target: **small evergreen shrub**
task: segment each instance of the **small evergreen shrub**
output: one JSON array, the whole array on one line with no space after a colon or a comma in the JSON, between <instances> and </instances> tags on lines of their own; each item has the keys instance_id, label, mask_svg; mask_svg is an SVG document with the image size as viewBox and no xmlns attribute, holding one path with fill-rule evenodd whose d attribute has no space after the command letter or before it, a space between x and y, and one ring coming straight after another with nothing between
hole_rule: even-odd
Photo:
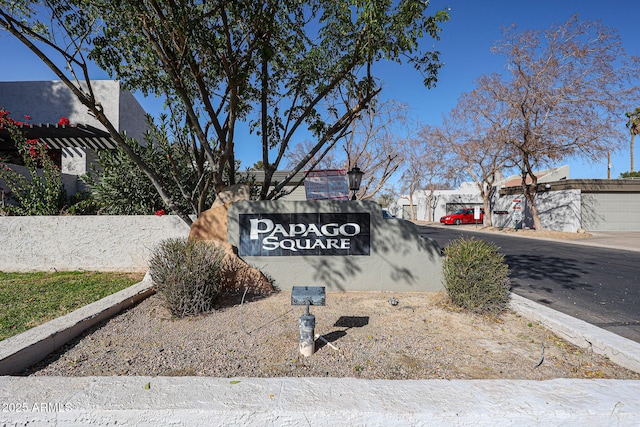
<instances>
[{"instance_id":1,"label":"small evergreen shrub","mask_svg":"<svg viewBox=\"0 0 640 427\"><path fill-rule=\"evenodd\" d=\"M508 275L508 266L504 261L504 256L498 252L497 246L492 243L472 238L466 239L462 237L448 244L444 251L443 272L444 286L452 302L456 305L477 313L491 313L496 314L505 309L510 297L510 281Z\"/></svg>"},{"instance_id":2,"label":"small evergreen shrub","mask_svg":"<svg viewBox=\"0 0 640 427\"><path fill-rule=\"evenodd\" d=\"M173 238L164 240L153 249L149 263L151 276L155 287L159 294L163 296L168 307L172 314L178 317L195 315L213 310L215 303L221 292L224 277L223 262L225 255L224 250L209 242L191 240L184 238Z\"/></svg>"}]
</instances>

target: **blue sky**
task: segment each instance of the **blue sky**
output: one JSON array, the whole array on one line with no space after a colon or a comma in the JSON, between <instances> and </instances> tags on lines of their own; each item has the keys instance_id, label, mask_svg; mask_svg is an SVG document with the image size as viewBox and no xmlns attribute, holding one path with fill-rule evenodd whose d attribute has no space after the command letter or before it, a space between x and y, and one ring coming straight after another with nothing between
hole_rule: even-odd
<instances>
[{"instance_id":1,"label":"blue sky","mask_svg":"<svg viewBox=\"0 0 640 427\"><path fill-rule=\"evenodd\" d=\"M460 95L473 89L475 79L481 75L493 72L502 72L503 59L490 52L491 46L501 38L501 28L513 23L522 29L545 29L554 23L562 23L576 12L582 20L600 20L604 25L615 29L621 37L628 54L640 56L640 27L637 22L640 0L510 0L431 0L431 7L434 12L441 8L450 7L451 20L443 25L442 40L433 45L442 53L441 58L445 64L441 70L436 88L427 90L422 84L422 77L409 65L400 66L393 64L382 66L380 76L384 79L382 97L399 101L409 106L411 116L420 123L437 125L443 116L454 107ZM7 34L0 33L3 58L0 64L0 81L54 80L56 76L29 51ZM571 165L571 178L607 178L606 157L598 163L594 164L567 159L563 164ZM626 148L617 153L612 153L612 177L618 177L620 173L629 170L629 158L628 141L624 141ZM257 148L238 152L243 167L248 167L261 158ZM158 111L158 100L138 98L143 107L152 114ZM105 73L96 73L93 79L108 78ZM624 128L624 117L621 117L621 127Z\"/></svg>"},{"instance_id":2,"label":"blue sky","mask_svg":"<svg viewBox=\"0 0 640 427\"><path fill-rule=\"evenodd\" d=\"M407 70L401 81L388 81L385 96L409 104L418 119L427 124L440 124L442 115L448 113L455 105L460 95L473 89L475 79L481 75L493 72L503 73L504 58L491 53L490 49L502 36L501 28L515 23L521 29L546 29L552 24L565 22L571 15L578 14L581 20L600 20L603 25L615 29L620 36L627 54L640 56L640 26L637 19L640 8L640 0L613 0L607 1L581 0L433 0L430 5L437 8L450 6L451 20L443 25L441 41L436 44L442 55L445 65L441 70L436 89L420 89L420 77ZM561 164L569 164L571 168L571 178L607 178L607 159L603 158L600 162L595 164L584 161L568 160ZM612 153L612 178L618 177L620 173L630 169L628 139L624 149L617 153ZM621 116L621 126L624 130L625 118Z\"/></svg>"}]
</instances>

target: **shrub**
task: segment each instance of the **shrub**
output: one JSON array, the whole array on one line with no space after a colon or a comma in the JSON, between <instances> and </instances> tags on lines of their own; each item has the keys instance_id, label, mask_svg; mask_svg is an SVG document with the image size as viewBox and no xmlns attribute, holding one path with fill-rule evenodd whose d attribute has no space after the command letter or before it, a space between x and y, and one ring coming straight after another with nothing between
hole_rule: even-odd
<instances>
[{"instance_id":1,"label":"shrub","mask_svg":"<svg viewBox=\"0 0 640 427\"><path fill-rule=\"evenodd\" d=\"M183 213L197 214L211 206L215 198L211 170L203 150L192 146L191 141L183 129L170 125L175 122L162 115L158 124L149 119L149 132L142 143L128 137L126 141L131 150L135 153L152 169L157 173L176 208ZM105 150L98 152L97 163L91 166L92 172L82 177L83 181L89 186L101 214L120 215L148 215L162 209L169 210L150 179L121 147L113 151Z\"/></svg>"},{"instance_id":2,"label":"shrub","mask_svg":"<svg viewBox=\"0 0 640 427\"><path fill-rule=\"evenodd\" d=\"M504 256L498 252L498 248L494 244L472 238L466 239L462 237L452 242L444 250L443 274L444 286L450 298L454 304L477 313L498 313L505 309L509 299L510 282L508 275L508 266L504 261Z\"/></svg>"},{"instance_id":3,"label":"shrub","mask_svg":"<svg viewBox=\"0 0 640 427\"><path fill-rule=\"evenodd\" d=\"M92 173L82 176L82 180L88 185L93 199L97 204L99 213L109 215L148 215L166 207L150 180L121 147L114 150L103 150L97 153L97 164L90 165ZM163 158L162 153L151 144L144 147L134 140L129 140L132 150L157 170L168 170Z\"/></svg>"},{"instance_id":4,"label":"shrub","mask_svg":"<svg viewBox=\"0 0 640 427\"><path fill-rule=\"evenodd\" d=\"M96 215L98 212L98 207L96 202L93 198L91 192L86 190L83 190L72 195L68 200L68 206L63 212L63 214L68 215Z\"/></svg>"},{"instance_id":5,"label":"shrub","mask_svg":"<svg viewBox=\"0 0 640 427\"><path fill-rule=\"evenodd\" d=\"M150 267L150 273L157 291L165 300L169 309L173 315L180 317L199 314L213 310L215 303L221 292L221 288L224 276L223 261L225 254L224 250L209 242L191 240L184 238L171 238L163 241L153 249L149 263Z\"/></svg>"},{"instance_id":6,"label":"shrub","mask_svg":"<svg viewBox=\"0 0 640 427\"><path fill-rule=\"evenodd\" d=\"M14 215L58 215L65 206L66 194L62 181L61 172L50 155L49 150L46 144L36 139L27 139L18 126L26 123L10 119L8 110L0 109L0 128L6 128L9 132L16 145L25 169L24 175L9 166L0 158L0 179L7 188L9 203L4 203L5 194L3 189L2 200L2 212Z\"/></svg>"}]
</instances>

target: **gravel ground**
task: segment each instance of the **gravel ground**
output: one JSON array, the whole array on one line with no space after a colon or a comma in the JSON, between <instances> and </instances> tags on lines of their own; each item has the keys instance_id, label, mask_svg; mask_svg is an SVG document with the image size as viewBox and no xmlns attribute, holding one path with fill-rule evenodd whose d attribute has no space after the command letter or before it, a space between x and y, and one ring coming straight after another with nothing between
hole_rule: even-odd
<instances>
[{"instance_id":1,"label":"gravel ground","mask_svg":"<svg viewBox=\"0 0 640 427\"><path fill-rule=\"evenodd\" d=\"M327 293L327 306L310 308L316 319L316 353L306 358L299 353L298 319L305 307L291 306L290 292L281 292L265 298L241 301L240 296L224 300L224 307L212 313L192 318L176 319L171 316L159 296L155 295L89 331L54 354L43 363L27 371L25 375L87 376L118 375L250 377L309 377L316 376L388 379L511 379L598 378L640 379L640 375L617 366L605 358L567 343L540 326L509 312L497 318L476 315L451 307L444 293L381 293L367 292ZM399 303L393 306L389 298L395 298Z\"/></svg>"}]
</instances>

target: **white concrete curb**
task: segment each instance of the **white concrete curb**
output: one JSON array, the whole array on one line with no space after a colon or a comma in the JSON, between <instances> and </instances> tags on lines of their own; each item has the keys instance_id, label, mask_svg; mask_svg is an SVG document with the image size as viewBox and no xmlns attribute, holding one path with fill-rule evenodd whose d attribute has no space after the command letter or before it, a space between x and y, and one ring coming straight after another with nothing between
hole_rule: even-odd
<instances>
[{"instance_id":1,"label":"white concrete curb","mask_svg":"<svg viewBox=\"0 0 640 427\"><path fill-rule=\"evenodd\" d=\"M510 308L526 318L539 323L563 339L582 348L589 348L595 353L605 356L618 365L636 372L640 372L640 343L636 342L600 328L512 293L511 298Z\"/></svg>"},{"instance_id":2,"label":"white concrete curb","mask_svg":"<svg viewBox=\"0 0 640 427\"><path fill-rule=\"evenodd\" d=\"M266 426L491 426L636 426L640 424L640 381L559 379L547 381L440 380L392 381L345 378L254 378L227 379L200 377L82 377L78 378L38 377L19 378L4 377L0 379L0 425L53 425L58 426L95 425Z\"/></svg>"},{"instance_id":3,"label":"white concrete curb","mask_svg":"<svg viewBox=\"0 0 640 427\"><path fill-rule=\"evenodd\" d=\"M31 366L41 361L51 353L91 327L111 317L150 295L154 292L149 274L147 274L143 280L137 284L76 310L64 316L60 317L2 341L2 345L0 349L0 375L10 375L18 373Z\"/></svg>"}]
</instances>

